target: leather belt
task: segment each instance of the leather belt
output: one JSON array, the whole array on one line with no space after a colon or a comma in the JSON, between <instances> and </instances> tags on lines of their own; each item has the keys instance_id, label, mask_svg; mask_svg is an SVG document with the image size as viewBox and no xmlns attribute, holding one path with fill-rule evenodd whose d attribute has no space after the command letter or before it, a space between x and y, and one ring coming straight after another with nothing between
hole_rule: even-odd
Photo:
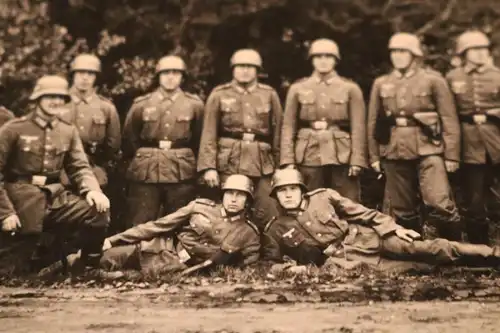
<instances>
[{"instance_id":1,"label":"leather belt","mask_svg":"<svg viewBox=\"0 0 500 333\"><path fill-rule=\"evenodd\" d=\"M247 132L229 132L223 131L220 136L230 138L247 142L259 141L262 142L269 143L270 140L268 136L260 134Z\"/></svg>"},{"instance_id":2,"label":"leather belt","mask_svg":"<svg viewBox=\"0 0 500 333\"><path fill-rule=\"evenodd\" d=\"M11 183L23 183L35 185L40 186L49 185L47 184L61 183L59 175L55 176L35 175L26 176L18 175L9 175L5 177L5 181Z\"/></svg>"},{"instance_id":3,"label":"leather belt","mask_svg":"<svg viewBox=\"0 0 500 333\"><path fill-rule=\"evenodd\" d=\"M465 123L470 124L474 124L478 125L486 123L489 121L491 121L491 117L485 114L472 114L468 115L459 115L459 121Z\"/></svg>"},{"instance_id":4,"label":"leather belt","mask_svg":"<svg viewBox=\"0 0 500 333\"><path fill-rule=\"evenodd\" d=\"M403 116L397 116L395 117L394 118L394 126L397 127L414 127L418 126L418 124L414 118Z\"/></svg>"},{"instance_id":5,"label":"leather belt","mask_svg":"<svg viewBox=\"0 0 500 333\"><path fill-rule=\"evenodd\" d=\"M326 130L332 127L332 126L336 126L340 128L341 130L346 131L350 131L350 121L346 120L341 121L321 120L310 121L300 120L298 124L300 128L309 128L315 130Z\"/></svg>"},{"instance_id":6,"label":"leather belt","mask_svg":"<svg viewBox=\"0 0 500 333\"><path fill-rule=\"evenodd\" d=\"M142 141L140 145L142 147L158 148L164 150L174 149L187 148L192 148L190 140L178 140L174 141L164 140L151 140L149 141Z\"/></svg>"}]
</instances>

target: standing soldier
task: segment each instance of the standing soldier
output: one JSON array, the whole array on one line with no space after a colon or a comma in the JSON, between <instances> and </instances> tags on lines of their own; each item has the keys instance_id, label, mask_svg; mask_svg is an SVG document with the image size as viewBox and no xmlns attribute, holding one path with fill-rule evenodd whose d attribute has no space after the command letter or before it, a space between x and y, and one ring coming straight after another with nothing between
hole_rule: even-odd
<instances>
[{"instance_id":1,"label":"standing soldier","mask_svg":"<svg viewBox=\"0 0 500 333\"><path fill-rule=\"evenodd\" d=\"M108 220L109 200L102 192L96 179L91 170L76 128L72 125L57 118L61 108L69 99L67 80L57 76L44 76L38 80L29 100L37 103L35 111L25 116L6 123L0 130L0 217L3 231L13 233L18 231L22 234L33 234L38 235L43 231L49 231L63 238L69 237L72 230L78 229L83 262L88 265L96 266L99 262ZM63 168L66 172L69 178L78 189L76 194L64 189L59 178Z\"/></svg>"},{"instance_id":2,"label":"standing soldier","mask_svg":"<svg viewBox=\"0 0 500 333\"><path fill-rule=\"evenodd\" d=\"M112 102L96 93L95 88L95 83L101 71L101 62L96 56L89 54L81 54L75 58L71 64L70 68L72 79L72 87L70 88L71 102L67 111L62 113L60 117L67 122L75 125L79 131L80 136L91 167L102 189L108 184L108 176L106 170L110 170L114 163L119 158L121 141L120 122L118 114L115 107Z\"/></svg>"},{"instance_id":3,"label":"standing soldier","mask_svg":"<svg viewBox=\"0 0 500 333\"><path fill-rule=\"evenodd\" d=\"M461 240L460 215L452 197L447 172L455 172L459 165L460 144L459 139L460 131L452 96L443 77L436 72L421 68L418 63L423 55L418 38L414 35L406 33L397 33L389 41L390 56L394 69L391 73L377 78L373 85L370 98L368 122L368 133L370 162L375 171L381 172L381 162L386 175L387 192L390 197L391 208L399 225L421 232L419 212L419 186L423 203L430 208L427 220L426 236L434 238L438 235L453 240Z\"/></svg>"},{"instance_id":4,"label":"standing soldier","mask_svg":"<svg viewBox=\"0 0 500 333\"><path fill-rule=\"evenodd\" d=\"M358 176L363 168L367 168L366 139L366 121L364 101L361 89L357 84L338 75L334 69L341 57L336 43L328 39L318 39L312 43L309 53L314 69L312 76L301 80L291 86L286 101L281 142L281 166L292 166L296 164L303 175L308 188L313 189L327 186L335 189L343 195L356 201L360 201L360 189Z\"/></svg>"},{"instance_id":5,"label":"standing soldier","mask_svg":"<svg viewBox=\"0 0 500 333\"><path fill-rule=\"evenodd\" d=\"M233 81L216 87L209 96L205 110L204 125L201 139L198 166L198 171L203 173L204 180L209 187L217 187L231 174L244 174L253 180L256 189L253 220L261 227L276 211L276 203L269 198L270 188L270 179L279 160L279 140L281 124L282 110L278 95L272 87L257 82L257 71L262 68L262 59L257 51L249 49L242 49L235 52L231 59L231 66L233 70Z\"/></svg>"},{"instance_id":6,"label":"standing soldier","mask_svg":"<svg viewBox=\"0 0 500 333\"><path fill-rule=\"evenodd\" d=\"M127 179L129 180L128 205L129 210L127 228L155 219L159 216L161 205L167 213L172 212L192 201L195 197L196 157L202 124L203 102L195 95L183 91L180 87L183 77L186 72L186 65L180 57L174 56L165 56L158 61L156 68L156 77L160 86L153 92L136 98L126 118L124 126L124 157L132 159L127 171Z\"/></svg>"},{"instance_id":7,"label":"standing soldier","mask_svg":"<svg viewBox=\"0 0 500 333\"><path fill-rule=\"evenodd\" d=\"M463 214L465 219L468 239L471 243L489 244L488 229L488 223L485 206L486 202L485 193L487 188L490 188L496 200L500 200L500 186L498 181L493 181L497 176L500 170L500 70L491 63L490 48L490 42L486 35L478 31L468 31L458 37L456 45L456 54L462 57L463 66L457 68L448 73L447 78L455 98L462 131L462 157L461 188L463 192L465 207Z\"/></svg>"}]
</instances>

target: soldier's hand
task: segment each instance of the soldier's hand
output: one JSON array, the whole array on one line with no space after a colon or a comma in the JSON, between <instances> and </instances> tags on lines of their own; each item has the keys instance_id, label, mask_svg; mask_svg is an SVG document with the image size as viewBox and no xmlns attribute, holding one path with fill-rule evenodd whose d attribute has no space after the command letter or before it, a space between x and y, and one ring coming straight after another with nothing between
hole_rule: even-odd
<instances>
[{"instance_id":1,"label":"soldier's hand","mask_svg":"<svg viewBox=\"0 0 500 333\"><path fill-rule=\"evenodd\" d=\"M102 249L102 253L103 252L113 247L112 246L112 245L108 238L106 238L103 243Z\"/></svg>"},{"instance_id":2,"label":"soldier's hand","mask_svg":"<svg viewBox=\"0 0 500 333\"><path fill-rule=\"evenodd\" d=\"M459 167L459 162L455 161L447 160L445 160L445 166L448 173L454 173Z\"/></svg>"},{"instance_id":3,"label":"soldier's hand","mask_svg":"<svg viewBox=\"0 0 500 333\"><path fill-rule=\"evenodd\" d=\"M415 231L410 229L406 229L402 228L403 229L397 229L395 232L396 235L400 238L411 243L412 242L416 239L420 238L422 236L417 232Z\"/></svg>"},{"instance_id":4,"label":"soldier's hand","mask_svg":"<svg viewBox=\"0 0 500 333\"><path fill-rule=\"evenodd\" d=\"M218 187L220 182L219 183L219 178L218 173L216 170L212 169L211 170L207 170L204 174L204 180L209 187Z\"/></svg>"},{"instance_id":5,"label":"soldier's hand","mask_svg":"<svg viewBox=\"0 0 500 333\"><path fill-rule=\"evenodd\" d=\"M358 177L361 172L362 168L358 166L354 165L351 165L349 169L348 177Z\"/></svg>"},{"instance_id":6,"label":"soldier's hand","mask_svg":"<svg viewBox=\"0 0 500 333\"><path fill-rule=\"evenodd\" d=\"M91 206L95 206L98 212L102 213L103 212L107 211L110 207L110 202L108 198L101 192L97 191L89 191L86 196L86 200L89 205Z\"/></svg>"},{"instance_id":7,"label":"soldier's hand","mask_svg":"<svg viewBox=\"0 0 500 333\"><path fill-rule=\"evenodd\" d=\"M14 214L9 216L2 221L2 231L7 232L14 232L19 229L21 228L21 224L20 220L18 216Z\"/></svg>"},{"instance_id":8,"label":"soldier's hand","mask_svg":"<svg viewBox=\"0 0 500 333\"><path fill-rule=\"evenodd\" d=\"M371 166L374 171L378 173L381 173L382 172L381 167L380 161L378 161L373 163L372 162Z\"/></svg>"}]
</instances>

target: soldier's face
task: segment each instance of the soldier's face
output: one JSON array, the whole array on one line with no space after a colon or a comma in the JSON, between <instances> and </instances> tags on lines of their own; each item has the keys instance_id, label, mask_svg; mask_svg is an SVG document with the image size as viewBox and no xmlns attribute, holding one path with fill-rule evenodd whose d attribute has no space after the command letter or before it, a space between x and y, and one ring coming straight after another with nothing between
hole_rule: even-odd
<instances>
[{"instance_id":1,"label":"soldier's face","mask_svg":"<svg viewBox=\"0 0 500 333\"><path fill-rule=\"evenodd\" d=\"M286 210L290 210L297 209L300 205L302 201L302 188L297 185L285 185L278 188L276 192L276 196L280 205Z\"/></svg>"},{"instance_id":2,"label":"soldier's face","mask_svg":"<svg viewBox=\"0 0 500 333\"><path fill-rule=\"evenodd\" d=\"M471 63L475 65L483 65L487 64L490 60L490 52L488 48L472 48L468 50L467 50L465 55L466 61Z\"/></svg>"},{"instance_id":3,"label":"soldier's face","mask_svg":"<svg viewBox=\"0 0 500 333\"><path fill-rule=\"evenodd\" d=\"M328 73L334 70L336 63L336 59L333 55L325 54L320 54L322 55L317 55L313 56L312 61L313 66L315 71L324 74Z\"/></svg>"},{"instance_id":4,"label":"soldier's face","mask_svg":"<svg viewBox=\"0 0 500 333\"><path fill-rule=\"evenodd\" d=\"M181 84L183 75L181 71L169 70L165 71L164 71L159 74L159 82L161 87L167 91L173 91L179 88Z\"/></svg>"},{"instance_id":5,"label":"soldier's face","mask_svg":"<svg viewBox=\"0 0 500 333\"><path fill-rule=\"evenodd\" d=\"M96 73L89 71L76 71L73 75L73 85L77 90L82 91L87 91L93 88L94 85L96 80Z\"/></svg>"},{"instance_id":6,"label":"soldier's face","mask_svg":"<svg viewBox=\"0 0 500 333\"><path fill-rule=\"evenodd\" d=\"M390 52L390 55L392 63L395 69L400 70L404 70L408 68L409 68L413 61L413 55L407 50L401 50L395 49Z\"/></svg>"},{"instance_id":7,"label":"soldier's face","mask_svg":"<svg viewBox=\"0 0 500 333\"><path fill-rule=\"evenodd\" d=\"M238 65L233 67L233 76L235 80L239 83L247 84L255 81L257 77L257 69L255 66L247 65Z\"/></svg>"},{"instance_id":8,"label":"soldier's face","mask_svg":"<svg viewBox=\"0 0 500 333\"><path fill-rule=\"evenodd\" d=\"M39 100L39 106L42 110L44 112L50 116L54 116L58 114L61 110L61 107L65 105L66 102L63 96L57 95L43 95Z\"/></svg>"},{"instance_id":9,"label":"soldier's face","mask_svg":"<svg viewBox=\"0 0 500 333\"><path fill-rule=\"evenodd\" d=\"M224 208L228 213L233 214L237 214L241 212L245 207L247 200L247 194L244 192L236 190L226 190L223 195L223 199L222 203Z\"/></svg>"}]
</instances>

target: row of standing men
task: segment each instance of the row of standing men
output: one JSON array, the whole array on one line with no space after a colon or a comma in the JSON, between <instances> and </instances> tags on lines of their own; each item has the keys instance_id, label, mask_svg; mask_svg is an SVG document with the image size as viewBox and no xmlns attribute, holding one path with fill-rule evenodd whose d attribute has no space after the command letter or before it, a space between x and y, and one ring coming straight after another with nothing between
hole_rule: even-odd
<instances>
[{"instance_id":1,"label":"row of standing men","mask_svg":"<svg viewBox=\"0 0 500 333\"><path fill-rule=\"evenodd\" d=\"M157 219L162 206L166 214L184 206L197 196L197 180L215 188L231 174L242 174L251 178L256 189L252 219L261 227L277 213L275 202L269 198L271 176L277 167L300 169L309 190L327 186L355 201L360 200L359 173L369 167L386 174L387 192L397 223L420 232L419 199L430 208L425 233L429 238L439 236L454 240L461 239L460 215L451 193L447 172L455 172L460 165L466 171L462 177L467 206L464 211L468 241L487 244L487 220L484 205L484 188L488 172L493 171L500 160L500 129L497 122L499 104L500 71L490 63L489 39L481 32L466 32L457 39L457 53L465 64L453 70L444 78L439 73L421 66L422 51L418 37L400 32L388 41L393 71L376 79L372 89L369 106L366 113L362 92L357 84L337 74L334 68L341 58L338 46L332 40L320 39L312 43L309 52L314 71L312 75L293 84L288 91L284 113L275 89L256 81L263 62L256 50L238 50L231 59L234 80L214 88L205 105L199 98L179 89L186 67L181 57L169 56L160 59L156 68L158 87L154 92L137 98L128 112L122 132L117 111L112 103L95 92L94 83L101 70L100 60L92 55L80 55L71 63L72 85L68 104L42 99L60 94L67 82L60 78L48 76L39 80L31 97L43 109L57 109L57 120L48 120L39 112L14 121L1 131L0 164L5 185L1 190L0 216L4 230L20 229L27 233L40 231L47 214L34 214L48 204L24 186L40 182L59 201L61 188L46 186L58 182L61 169L67 170L62 180L76 189L98 208L99 217L88 218L88 207L76 199L67 211L58 210L64 203L50 202L53 221L76 215L90 227L105 225L108 218L101 216L109 204L100 191L106 186L109 167L121 156L131 161L128 168L127 227ZM95 179L84 172L81 156L84 152L94 172ZM65 127L55 134L56 121L77 126ZM98 245L84 242L89 253L97 252ZM64 205L73 201L65 197Z\"/></svg>"}]
</instances>

